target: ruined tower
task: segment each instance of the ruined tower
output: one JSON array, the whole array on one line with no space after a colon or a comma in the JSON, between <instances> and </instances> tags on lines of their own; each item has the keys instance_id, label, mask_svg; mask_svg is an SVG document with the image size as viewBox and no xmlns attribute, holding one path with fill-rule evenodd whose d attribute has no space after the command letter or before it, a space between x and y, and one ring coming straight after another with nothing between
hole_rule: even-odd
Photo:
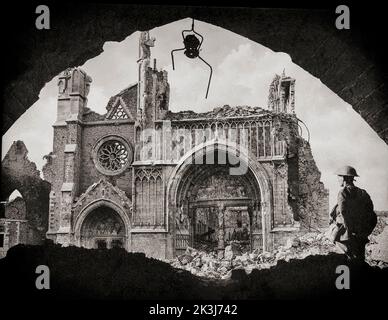
<instances>
[{"instance_id":1,"label":"ruined tower","mask_svg":"<svg viewBox=\"0 0 388 320\"><path fill-rule=\"evenodd\" d=\"M149 31L141 32L139 43L138 77L138 90L137 109L138 119L142 124L143 127L152 127L155 120L160 120L168 109L169 99L169 85L167 79L167 72L163 70L159 72L156 67L156 59L153 60L153 67L151 67L151 47L154 47L155 38L150 38Z\"/></svg>"},{"instance_id":2,"label":"ruined tower","mask_svg":"<svg viewBox=\"0 0 388 320\"><path fill-rule=\"evenodd\" d=\"M277 73L270 84L268 103L268 109L277 113L288 113L295 114L295 79L285 75L284 69L280 77Z\"/></svg>"},{"instance_id":3,"label":"ruined tower","mask_svg":"<svg viewBox=\"0 0 388 320\"><path fill-rule=\"evenodd\" d=\"M82 128L81 124L83 112L87 102L87 98L92 80L84 71L78 68L68 69L61 73L58 80L57 118L54 126L54 145L53 152L55 156L54 164L56 172L56 179L52 182L52 190L50 194L50 212L48 236L56 229L56 238L58 242L66 244L70 243L71 223L71 206L78 193L79 189L81 142L82 144ZM58 179L61 175L62 179Z\"/></svg>"}]
</instances>

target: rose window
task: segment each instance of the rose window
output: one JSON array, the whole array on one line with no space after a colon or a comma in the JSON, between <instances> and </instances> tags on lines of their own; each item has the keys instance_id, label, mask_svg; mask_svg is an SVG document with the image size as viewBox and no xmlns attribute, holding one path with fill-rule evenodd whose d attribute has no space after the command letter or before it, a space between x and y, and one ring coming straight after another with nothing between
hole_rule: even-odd
<instances>
[{"instance_id":1,"label":"rose window","mask_svg":"<svg viewBox=\"0 0 388 320\"><path fill-rule=\"evenodd\" d=\"M129 154L126 146L122 142L115 140L110 140L102 144L97 153L98 163L102 168L111 172L116 172L125 169L129 161Z\"/></svg>"}]
</instances>

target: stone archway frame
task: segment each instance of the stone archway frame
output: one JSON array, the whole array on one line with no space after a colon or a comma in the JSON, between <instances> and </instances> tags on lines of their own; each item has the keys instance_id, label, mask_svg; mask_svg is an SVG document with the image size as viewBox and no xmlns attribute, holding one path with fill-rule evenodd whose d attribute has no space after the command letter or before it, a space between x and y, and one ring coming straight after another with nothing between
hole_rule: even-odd
<instances>
[{"instance_id":1,"label":"stone archway frame","mask_svg":"<svg viewBox=\"0 0 388 320\"><path fill-rule=\"evenodd\" d=\"M130 220L123 207L108 199L99 198L91 202L85 207L81 211L76 220L74 226L74 239L77 246L81 246L81 229L84 222L88 215L96 209L103 206L109 207L115 211L123 221L125 229L125 243L124 248L129 252L131 247L130 240L130 235L131 225Z\"/></svg>"},{"instance_id":2,"label":"stone archway frame","mask_svg":"<svg viewBox=\"0 0 388 320\"><path fill-rule=\"evenodd\" d=\"M247 161L246 165L253 175L259 187L260 191L263 238L263 251L267 251L270 247L269 242L271 241L270 237L273 215L273 190L271 180L268 173L253 154L246 149L242 149L239 145L215 139L199 144L186 153L177 164L170 176L166 189L168 202L166 214L173 233L175 236L175 216L178 210L178 206L177 199L181 180L186 175L194 157L199 153L205 154L217 151L223 151L239 157L243 161ZM173 242L174 250L175 253L175 243Z\"/></svg>"}]
</instances>

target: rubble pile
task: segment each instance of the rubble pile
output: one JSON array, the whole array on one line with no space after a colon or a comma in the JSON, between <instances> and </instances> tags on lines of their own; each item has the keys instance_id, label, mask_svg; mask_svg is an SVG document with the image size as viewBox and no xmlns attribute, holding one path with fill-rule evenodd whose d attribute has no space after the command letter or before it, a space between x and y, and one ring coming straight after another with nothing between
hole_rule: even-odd
<instances>
[{"instance_id":1,"label":"rubble pile","mask_svg":"<svg viewBox=\"0 0 388 320\"><path fill-rule=\"evenodd\" d=\"M286 245L279 247L272 252L261 252L257 249L252 252L244 252L244 248L237 243L232 242L227 246L221 255L215 251L207 252L189 247L187 248L186 252L170 262L173 267L188 271L197 276L215 279L231 279L233 270L244 270L247 274L251 273L253 269L268 269L277 265L278 261L289 261L293 259L301 260L309 256L320 255L327 255L330 253L342 253L323 233L312 232L300 236L296 236L288 239ZM371 237L371 243L366 246L366 262L372 266L388 267L388 263L380 260L373 260L373 256L368 248L372 247L379 238L377 234L381 233L381 226L376 228L375 232Z\"/></svg>"},{"instance_id":2,"label":"rubble pile","mask_svg":"<svg viewBox=\"0 0 388 320\"><path fill-rule=\"evenodd\" d=\"M373 232L369 238L370 242L366 246L366 259L368 263L372 266L384 267L388 267L388 214L386 215L379 215L378 217L377 224Z\"/></svg>"},{"instance_id":3,"label":"rubble pile","mask_svg":"<svg viewBox=\"0 0 388 320\"><path fill-rule=\"evenodd\" d=\"M223 253L223 257L220 257L218 253L213 251L208 253L189 247L183 255L179 256L170 263L173 267L186 270L197 276L218 279L231 279L232 271L238 269L243 269L249 275L253 269L268 269L276 265L279 260L288 261L292 259L303 259L308 256L313 255L324 255L333 252L338 252L335 246L321 233L308 233L299 237L290 238L285 246L281 246L272 252L261 252L257 249L252 252L243 252L242 248L238 243L232 242L226 247Z\"/></svg>"},{"instance_id":4,"label":"rubble pile","mask_svg":"<svg viewBox=\"0 0 388 320\"><path fill-rule=\"evenodd\" d=\"M238 117L254 115L266 113L269 113L269 111L259 107L243 106L236 106L232 107L228 105L223 105L225 106L215 108L211 111L202 113L197 113L190 110L186 111L174 112L169 111L166 116L166 119L173 120L195 119L198 118L213 118Z\"/></svg>"}]
</instances>

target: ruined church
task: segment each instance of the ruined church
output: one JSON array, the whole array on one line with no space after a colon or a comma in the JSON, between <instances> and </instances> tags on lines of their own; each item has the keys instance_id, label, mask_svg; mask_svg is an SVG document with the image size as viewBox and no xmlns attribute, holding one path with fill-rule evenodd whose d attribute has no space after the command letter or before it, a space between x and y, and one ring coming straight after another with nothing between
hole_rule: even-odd
<instances>
[{"instance_id":1,"label":"ruined church","mask_svg":"<svg viewBox=\"0 0 388 320\"><path fill-rule=\"evenodd\" d=\"M120 247L132 252L143 252L148 256L167 260L185 251L188 246L213 250L221 254L229 243L238 242L249 250L271 251L292 235L326 227L328 218L328 193L320 179L320 173L314 161L309 142L302 135L303 125L296 115L295 94L295 80L283 73L275 76L269 87L268 107L264 108L243 106L223 106L204 113L195 113L191 111L171 112L169 108L169 85L166 71L158 70L155 61L151 61L151 48L155 44L148 32L142 32L139 42L138 81L111 97L107 104L105 115L98 114L87 107L87 98L92 80L81 68L67 69L58 76L57 118L54 124L53 148L43 169L44 179L51 184L46 237L62 245L74 245L89 248L109 248Z\"/></svg>"}]
</instances>

